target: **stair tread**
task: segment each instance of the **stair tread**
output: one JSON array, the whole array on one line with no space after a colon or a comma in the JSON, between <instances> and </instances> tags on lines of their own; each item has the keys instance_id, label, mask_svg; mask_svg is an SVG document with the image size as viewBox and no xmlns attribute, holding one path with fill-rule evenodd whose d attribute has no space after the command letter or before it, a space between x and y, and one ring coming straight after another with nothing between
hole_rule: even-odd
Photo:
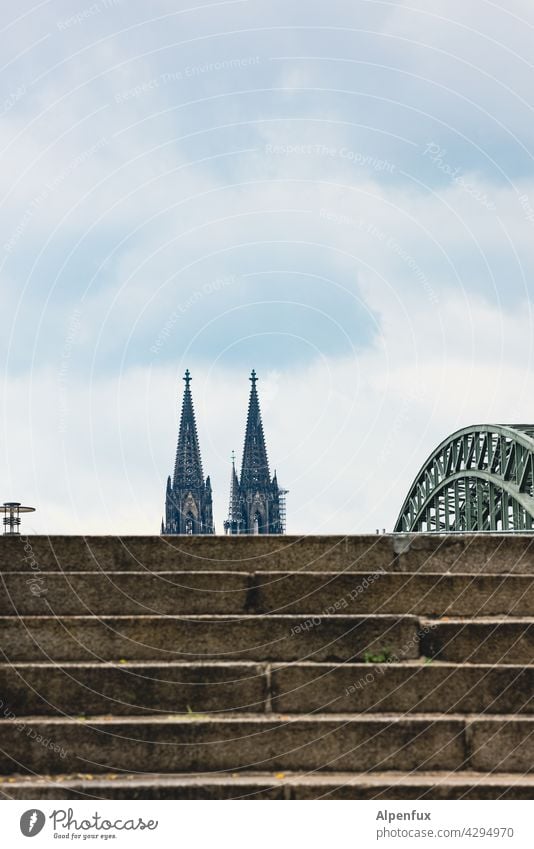
<instances>
[{"instance_id":1,"label":"stair tread","mask_svg":"<svg viewBox=\"0 0 534 849\"><path fill-rule=\"evenodd\" d=\"M343 772L299 773L290 771L282 773L255 772L194 774L188 773L99 773L95 774L85 773L31 776L23 775L0 776L0 785L14 786L53 785L59 784L63 786L78 785L83 781L89 781L96 786L111 782L116 785L123 784L185 784L189 785L224 784L230 782L237 785L247 785L253 783L264 785L291 783L299 783L311 785L337 786L345 784L387 785L404 784L427 785L451 785L456 786L465 784L496 785L520 785L534 787L534 774L500 773L485 773L469 771L460 771L452 773L448 771L438 772Z\"/></svg>"},{"instance_id":2,"label":"stair tread","mask_svg":"<svg viewBox=\"0 0 534 849\"><path fill-rule=\"evenodd\" d=\"M235 575L241 577L248 575L272 575L277 581L289 576L308 576L314 578L326 577L331 582L338 576L362 576L405 577L409 579L414 577L433 578L463 578L474 580L478 578L496 580L500 578L508 580L516 579L528 579L534 582L534 574L526 572L456 572L406 571L402 572L378 569L347 569L337 572L329 570L284 570L252 569L248 572L242 570L224 569L203 569L199 570L191 569L179 571L166 569L109 570L105 569L40 569L38 574L57 577L66 576L79 576L94 575L105 576L112 580L117 576L149 576L170 575L174 577L180 577L188 575L202 576L219 575ZM1 575L19 575L27 577L28 572L18 569L3 569Z\"/></svg>"},{"instance_id":3,"label":"stair tread","mask_svg":"<svg viewBox=\"0 0 534 849\"><path fill-rule=\"evenodd\" d=\"M169 619L211 621L230 621L275 619L285 621L294 619L301 621L307 618L317 618L323 620L403 620L420 621L425 624L431 623L435 625L463 623L534 623L534 616L514 616L503 614L488 616L446 616L439 618L431 617L424 615L397 613L325 614L319 611L302 612L285 614L275 613L251 614L157 614L108 614L102 615L94 614L58 614L42 615L26 614L0 615L0 621L27 620L75 620L94 621L96 617L99 621L116 620L150 620Z\"/></svg>"},{"instance_id":4,"label":"stair tread","mask_svg":"<svg viewBox=\"0 0 534 849\"><path fill-rule=\"evenodd\" d=\"M421 618L414 614L389 613L385 614L326 614L316 611L309 612L284 614L275 613L257 614L138 614L111 614L99 615L94 613L85 615L79 614L72 614L28 615L24 614L0 615L0 621L37 620L80 620L87 621L130 620L155 620L166 619L212 621L238 621L245 620L250 621L270 619L275 619L284 621L295 620L301 621L307 618L319 618L324 621L335 620L368 620L372 619L387 620L403 620L416 621Z\"/></svg>"},{"instance_id":5,"label":"stair tread","mask_svg":"<svg viewBox=\"0 0 534 849\"><path fill-rule=\"evenodd\" d=\"M425 657L396 662L387 661L374 663L358 662L301 661L273 662L262 660L218 660L172 661L160 660L90 661L15 661L8 663L0 662L0 670L41 668L46 669L74 669L78 668L99 669L144 668L182 668L186 669L205 668L244 668L252 670L258 667L270 667L277 670L286 669L310 668L319 670L336 669L364 669L368 671L384 667L395 669L430 669L434 668L451 669L477 669L498 670L534 668L534 664L530 666L523 663L487 663L432 660L430 664Z\"/></svg>"},{"instance_id":6,"label":"stair tread","mask_svg":"<svg viewBox=\"0 0 534 849\"><path fill-rule=\"evenodd\" d=\"M254 723L258 725L297 723L366 723L429 722L433 723L446 722L502 722L507 723L515 721L534 723L534 716L526 714L442 713L417 712L411 713L360 713L356 712L346 713L263 713L229 712L225 715L222 713L194 712L151 714L138 716L103 714L84 717L76 716L31 715L0 719L0 730L5 726L25 724L80 725L86 726L97 725L149 725L194 723L219 724L233 724Z\"/></svg>"}]
</instances>

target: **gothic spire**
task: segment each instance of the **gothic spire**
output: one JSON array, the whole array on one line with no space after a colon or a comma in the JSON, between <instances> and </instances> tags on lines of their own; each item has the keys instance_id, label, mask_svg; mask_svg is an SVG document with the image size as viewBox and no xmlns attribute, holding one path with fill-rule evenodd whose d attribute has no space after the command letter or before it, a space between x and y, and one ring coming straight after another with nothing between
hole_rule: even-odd
<instances>
[{"instance_id":1,"label":"gothic spire","mask_svg":"<svg viewBox=\"0 0 534 849\"><path fill-rule=\"evenodd\" d=\"M271 482L270 479L268 461L256 383L258 379L255 370L252 370L250 379L251 387L241 473L241 488L269 486Z\"/></svg>"},{"instance_id":2,"label":"gothic spire","mask_svg":"<svg viewBox=\"0 0 534 849\"><path fill-rule=\"evenodd\" d=\"M223 523L227 534L284 534L283 490L279 489L276 474L271 482L257 389L257 377L254 369L250 376L251 386L241 473L241 479L238 480L235 467L235 455L232 456L232 464L230 502L228 519Z\"/></svg>"},{"instance_id":3,"label":"gothic spire","mask_svg":"<svg viewBox=\"0 0 534 849\"><path fill-rule=\"evenodd\" d=\"M228 523L237 522L239 511L239 484L235 466L235 452L232 452L232 460L231 483L230 497L228 519Z\"/></svg>"},{"instance_id":4,"label":"gothic spire","mask_svg":"<svg viewBox=\"0 0 534 849\"><path fill-rule=\"evenodd\" d=\"M174 472L173 487L187 486L194 487L202 486L204 482L201 458L191 391L190 387L191 379L190 373L187 368L184 378L185 384Z\"/></svg>"},{"instance_id":5,"label":"gothic spire","mask_svg":"<svg viewBox=\"0 0 534 849\"><path fill-rule=\"evenodd\" d=\"M168 477L165 498L166 521L162 524L162 533L186 535L211 534L215 532L213 521L211 484L209 476L204 481L201 457L190 385L191 377L188 369L184 377L185 384L173 478Z\"/></svg>"}]
</instances>

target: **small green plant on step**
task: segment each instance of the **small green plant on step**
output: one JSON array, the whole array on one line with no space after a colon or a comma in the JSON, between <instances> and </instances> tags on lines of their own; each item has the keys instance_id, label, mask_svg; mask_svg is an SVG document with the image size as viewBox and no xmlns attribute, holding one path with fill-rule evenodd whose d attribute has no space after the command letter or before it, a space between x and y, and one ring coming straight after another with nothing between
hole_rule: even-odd
<instances>
[{"instance_id":1,"label":"small green plant on step","mask_svg":"<svg viewBox=\"0 0 534 849\"><path fill-rule=\"evenodd\" d=\"M187 712L186 716L190 719L194 719L203 718L204 714L196 712L188 705L187 706Z\"/></svg>"},{"instance_id":2,"label":"small green plant on step","mask_svg":"<svg viewBox=\"0 0 534 849\"><path fill-rule=\"evenodd\" d=\"M385 648L376 652L365 652L364 657L364 663L390 663L393 659L393 651L389 648Z\"/></svg>"}]
</instances>

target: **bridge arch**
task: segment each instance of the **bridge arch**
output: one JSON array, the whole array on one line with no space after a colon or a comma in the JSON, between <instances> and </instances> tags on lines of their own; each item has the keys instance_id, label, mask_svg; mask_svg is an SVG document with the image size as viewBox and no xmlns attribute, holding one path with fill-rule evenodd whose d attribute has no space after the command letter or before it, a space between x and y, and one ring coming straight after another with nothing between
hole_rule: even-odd
<instances>
[{"instance_id":1,"label":"bridge arch","mask_svg":"<svg viewBox=\"0 0 534 849\"><path fill-rule=\"evenodd\" d=\"M477 425L457 431L442 442L424 464L414 481L405 500L395 526L395 532L436 532L441 533L497 531L534 531L534 425Z\"/></svg>"}]
</instances>

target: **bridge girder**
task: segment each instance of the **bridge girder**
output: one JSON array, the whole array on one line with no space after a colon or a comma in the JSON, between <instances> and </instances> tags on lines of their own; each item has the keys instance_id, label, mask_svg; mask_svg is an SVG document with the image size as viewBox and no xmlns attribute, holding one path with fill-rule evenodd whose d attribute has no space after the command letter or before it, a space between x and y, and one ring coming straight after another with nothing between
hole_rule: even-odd
<instances>
[{"instance_id":1,"label":"bridge girder","mask_svg":"<svg viewBox=\"0 0 534 849\"><path fill-rule=\"evenodd\" d=\"M425 463L412 484L395 525L395 532L427 532L534 531L534 425L477 425L459 430L442 442Z\"/></svg>"}]
</instances>

